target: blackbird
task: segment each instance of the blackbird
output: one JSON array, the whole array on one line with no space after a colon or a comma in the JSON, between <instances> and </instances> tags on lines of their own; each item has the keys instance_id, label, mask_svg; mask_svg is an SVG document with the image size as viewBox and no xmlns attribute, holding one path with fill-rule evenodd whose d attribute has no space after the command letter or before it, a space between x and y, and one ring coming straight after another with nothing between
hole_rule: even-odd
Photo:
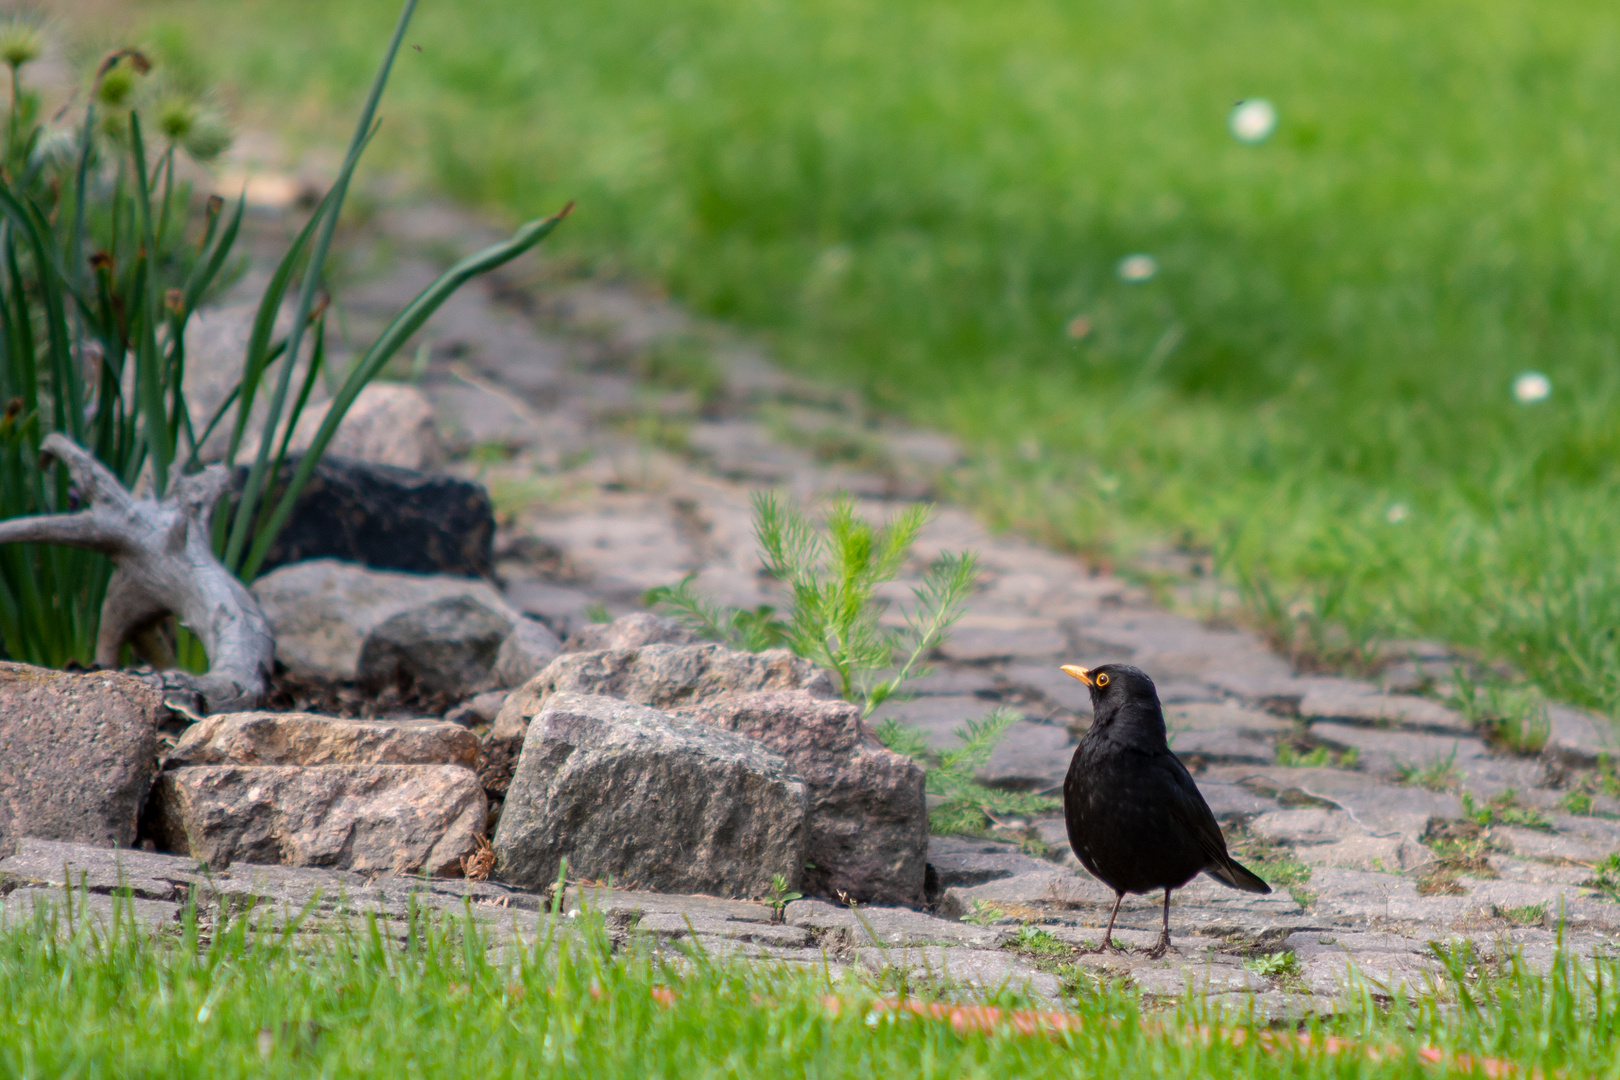
<instances>
[{"instance_id":1,"label":"blackbird","mask_svg":"<svg viewBox=\"0 0 1620 1080\"><path fill-rule=\"evenodd\" d=\"M1163 931L1150 956L1162 956L1170 946L1169 909L1170 893L1202 872L1233 888L1256 893L1271 893L1269 885L1230 857L1220 827L1187 770L1169 749L1163 712L1153 682L1145 672L1131 665L1110 664L1091 669L1067 664L1060 669L1089 687L1095 718L1074 753L1063 789L1068 838L1083 867L1117 893L1101 948L1113 949L1112 930L1124 894L1165 889Z\"/></svg>"}]
</instances>

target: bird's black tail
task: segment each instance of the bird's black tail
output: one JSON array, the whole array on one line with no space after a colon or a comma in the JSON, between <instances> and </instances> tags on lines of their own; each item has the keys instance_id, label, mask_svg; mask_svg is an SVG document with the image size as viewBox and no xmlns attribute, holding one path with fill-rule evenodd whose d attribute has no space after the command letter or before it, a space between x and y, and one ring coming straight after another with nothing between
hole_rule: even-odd
<instances>
[{"instance_id":1,"label":"bird's black tail","mask_svg":"<svg viewBox=\"0 0 1620 1080\"><path fill-rule=\"evenodd\" d=\"M1224 862L1212 862L1205 867L1205 873L1229 886L1243 891L1263 894L1272 892L1271 888L1266 882L1243 866L1228 857Z\"/></svg>"}]
</instances>

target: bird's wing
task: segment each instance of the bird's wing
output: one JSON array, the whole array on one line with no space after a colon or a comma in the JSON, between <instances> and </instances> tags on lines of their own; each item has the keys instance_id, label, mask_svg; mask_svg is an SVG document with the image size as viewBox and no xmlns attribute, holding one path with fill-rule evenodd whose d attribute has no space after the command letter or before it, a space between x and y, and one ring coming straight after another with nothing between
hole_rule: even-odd
<instances>
[{"instance_id":1,"label":"bird's wing","mask_svg":"<svg viewBox=\"0 0 1620 1080\"><path fill-rule=\"evenodd\" d=\"M1219 864L1229 861L1223 834L1191 776L1173 753L1166 752L1162 759L1171 779L1170 809L1173 816L1195 839L1210 862Z\"/></svg>"},{"instance_id":2,"label":"bird's wing","mask_svg":"<svg viewBox=\"0 0 1620 1080\"><path fill-rule=\"evenodd\" d=\"M1167 767L1173 779L1170 809L1173 816L1196 840L1206 857L1206 872L1232 887L1245 891L1261 893L1271 893L1270 885L1231 858L1222 833L1212 813L1191 776L1173 753L1167 753Z\"/></svg>"}]
</instances>

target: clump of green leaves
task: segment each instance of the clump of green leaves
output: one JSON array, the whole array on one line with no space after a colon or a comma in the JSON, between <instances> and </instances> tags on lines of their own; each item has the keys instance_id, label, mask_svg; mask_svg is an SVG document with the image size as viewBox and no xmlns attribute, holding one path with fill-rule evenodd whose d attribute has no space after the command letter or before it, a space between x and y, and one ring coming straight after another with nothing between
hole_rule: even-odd
<instances>
[{"instance_id":1,"label":"clump of green leaves","mask_svg":"<svg viewBox=\"0 0 1620 1080\"><path fill-rule=\"evenodd\" d=\"M1020 719L1019 713L998 708L981 720L968 720L954 732L961 744L937 754L929 749L924 733L888 718L877 725L875 735L888 748L916 760L926 768L926 789L929 794L943 797L944 801L929 812L930 828L936 834L984 834L1004 818L1037 815L1058 807L1059 800L1036 793L1010 790L988 786L975 779L1008 727Z\"/></svg>"},{"instance_id":2,"label":"clump of green leaves","mask_svg":"<svg viewBox=\"0 0 1620 1080\"><path fill-rule=\"evenodd\" d=\"M1568 813L1585 816L1596 813L1595 807L1596 795L1600 793L1613 798L1620 798L1620 777L1617 777L1614 764L1607 754L1600 754L1595 769L1583 772L1575 777L1570 788L1560 801L1560 806Z\"/></svg>"},{"instance_id":3,"label":"clump of green leaves","mask_svg":"<svg viewBox=\"0 0 1620 1080\"><path fill-rule=\"evenodd\" d=\"M880 588L898 578L933 510L926 504L913 504L881 528L858 517L848 495L839 495L818 524L794 504L769 492L753 495L754 526L765 569L789 589L789 604L784 614L767 605L748 610L718 605L695 592L692 575L676 585L652 590L645 596L648 605L666 610L699 633L741 648L755 650L783 645L833 673L841 697L862 704L866 716L891 697L910 678L927 673L925 658L946 640L951 625L960 617L977 575L977 555L971 552L940 555L912 590L913 604L901 610L901 627L886 625L890 603L879 595Z\"/></svg>"},{"instance_id":4,"label":"clump of green leaves","mask_svg":"<svg viewBox=\"0 0 1620 1080\"><path fill-rule=\"evenodd\" d=\"M1355 769L1359 765L1360 748L1351 747L1336 751L1326 745L1301 744L1291 739L1284 739L1276 745L1276 760L1278 765L1294 767L1331 767L1349 770Z\"/></svg>"},{"instance_id":5,"label":"clump of green leaves","mask_svg":"<svg viewBox=\"0 0 1620 1080\"><path fill-rule=\"evenodd\" d=\"M1265 977L1276 978L1300 975L1301 965L1297 956L1293 951L1277 951L1249 958L1243 963L1247 969Z\"/></svg>"},{"instance_id":6,"label":"clump of green leaves","mask_svg":"<svg viewBox=\"0 0 1620 1080\"><path fill-rule=\"evenodd\" d=\"M1479 878L1492 878L1496 876L1487 859L1492 846L1484 830L1486 825L1472 816L1457 820L1431 823L1421 840L1435 853L1435 860L1422 868L1417 879L1417 890L1420 895L1460 895L1465 891L1457 878L1463 875Z\"/></svg>"},{"instance_id":7,"label":"clump of green leaves","mask_svg":"<svg viewBox=\"0 0 1620 1080\"><path fill-rule=\"evenodd\" d=\"M1598 890L1611 901L1620 903L1620 852L1611 852L1602 860L1593 866L1593 876L1582 883L1582 887Z\"/></svg>"},{"instance_id":8,"label":"clump of green leaves","mask_svg":"<svg viewBox=\"0 0 1620 1080\"><path fill-rule=\"evenodd\" d=\"M1545 924L1546 915L1546 907L1543 903L1509 908L1499 910L1498 915L1502 918L1519 925L1534 926Z\"/></svg>"},{"instance_id":9,"label":"clump of green leaves","mask_svg":"<svg viewBox=\"0 0 1620 1080\"><path fill-rule=\"evenodd\" d=\"M1398 763L1397 769L1401 784L1411 786L1418 786L1431 791L1442 792L1454 789L1460 782L1462 778L1455 765L1457 750L1456 746L1444 759L1437 756L1426 766L1419 766L1409 763Z\"/></svg>"},{"instance_id":10,"label":"clump of green leaves","mask_svg":"<svg viewBox=\"0 0 1620 1080\"><path fill-rule=\"evenodd\" d=\"M786 904L803 898L803 893L792 890L789 882L785 875L778 873L772 876L771 894L765 900L772 909L778 922L784 921Z\"/></svg>"},{"instance_id":11,"label":"clump of green leaves","mask_svg":"<svg viewBox=\"0 0 1620 1080\"><path fill-rule=\"evenodd\" d=\"M1482 682L1471 677L1467 671L1458 666L1453 673L1454 690L1448 702L1457 709L1498 748L1517 754L1530 755L1540 753L1550 737L1551 725L1546 702L1539 689L1532 686L1512 686L1497 682Z\"/></svg>"},{"instance_id":12,"label":"clump of green leaves","mask_svg":"<svg viewBox=\"0 0 1620 1080\"><path fill-rule=\"evenodd\" d=\"M933 510L928 504L913 504L880 529L855 515L852 500L844 495L834 501L818 530L796 506L767 492L753 496L756 532L767 570L790 589L792 600L786 621L786 636L793 651L833 671L841 694L848 700L862 699L868 715L914 674L923 672L922 660L945 641L950 628L961 615L978 574L976 553L941 554L912 591L915 604L902 612L904 629L888 629L880 623L889 605L877 596L880 587L897 579Z\"/></svg>"},{"instance_id":13,"label":"clump of green leaves","mask_svg":"<svg viewBox=\"0 0 1620 1080\"><path fill-rule=\"evenodd\" d=\"M1516 789L1507 788L1493 796L1485 804L1478 803L1472 794L1465 790L1461 794L1464 816L1483 827L1495 825L1517 826L1544 831L1553 831L1553 824L1537 810L1520 803Z\"/></svg>"},{"instance_id":14,"label":"clump of green leaves","mask_svg":"<svg viewBox=\"0 0 1620 1080\"><path fill-rule=\"evenodd\" d=\"M1575 789L1567 792L1560 800L1560 805L1567 813L1578 816L1586 816L1592 813L1594 802L1593 794L1584 790Z\"/></svg>"},{"instance_id":15,"label":"clump of green leaves","mask_svg":"<svg viewBox=\"0 0 1620 1080\"><path fill-rule=\"evenodd\" d=\"M1069 957L1075 953L1075 947L1064 943L1048 931L1027 923L1020 926L1016 934L1003 947L1037 958Z\"/></svg>"},{"instance_id":16,"label":"clump of green leaves","mask_svg":"<svg viewBox=\"0 0 1620 1080\"><path fill-rule=\"evenodd\" d=\"M960 921L982 926L989 926L1001 919L1006 917L1006 913L994 904L980 899L974 899L971 904L970 910L960 917Z\"/></svg>"}]
</instances>

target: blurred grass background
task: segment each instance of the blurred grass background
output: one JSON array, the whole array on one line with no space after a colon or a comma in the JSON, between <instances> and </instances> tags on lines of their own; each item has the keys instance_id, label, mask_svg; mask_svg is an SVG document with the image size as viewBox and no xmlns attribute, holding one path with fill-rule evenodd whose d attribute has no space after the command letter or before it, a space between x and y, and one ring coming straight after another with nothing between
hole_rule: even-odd
<instances>
[{"instance_id":1,"label":"blurred grass background","mask_svg":"<svg viewBox=\"0 0 1620 1080\"><path fill-rule=\"evenodd\" d=\"M1620 291L1620 8L1587 0L1226 0L1003 0L589 0L425 0L390 93L378 159L515 220L577 197L581 209L557 240L580 258L657 281L695 309L759 332L789 365L862 385L878 406L961 435L979 456L965 492L998 519L1124 565L1168 536L1244 587L1251 615L1302 651L1349 656L1377 637L1435 636L1510 660L1553 695L1609 710L1620 708L1620 489L1615 297ZM247 115L319 138L340 134L397 13L396 0L135 0L109 10L166 55L239 94ZM1232 102L1255 95L1277 103L1281 126L1265 144L1241 145L1225 129ZM1519 406L1508 387L1527 368L1551 376L1550 400ZM1161 268L1151 282L1120 282L1118 260L1150 252ZM1078 342L1065 329L1079 315L1092 329Z\"/></svg>"}]
</instances>

